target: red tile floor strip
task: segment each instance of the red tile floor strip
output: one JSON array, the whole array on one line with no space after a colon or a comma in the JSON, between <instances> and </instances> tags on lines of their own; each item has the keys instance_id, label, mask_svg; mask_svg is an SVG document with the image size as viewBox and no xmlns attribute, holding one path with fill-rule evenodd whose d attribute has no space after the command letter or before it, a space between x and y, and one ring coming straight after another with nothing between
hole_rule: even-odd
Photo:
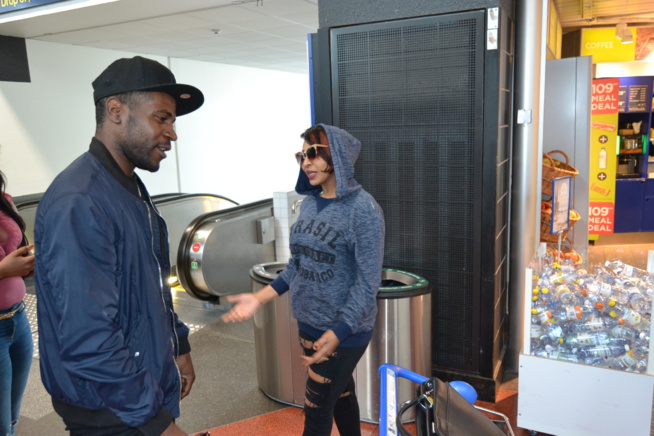
<instances>
[{"instance_id":1,"label":"red tile floor strip","mask_svg":"<svg viewBox=\"0 0 654 436\"><path fill-rule=\"evenodd\" d=\"M302 434L304 418L302 409L298 407L288 407L288 408L255 417L210 430L209 433L212 436L248 436L252 435L273 436L289 436ZM362 436L370 436L378 434L377 429L378 425L362 422ZM335 426L331 436L338 436L339 434Z\"/></svg>"},{"instance_id":2,"label":"red tile floor strip","mask_svg":"<svg viewBox=\"0 0 654 436\"><path fill-rule=\"evenodd\" d=\"M227 425L213 429L208 430L210 436L293 436L302 434L304 417L302 409L298 407L289 407L284 409ZM508 417L515 436L529 436L533 434L528 430L517 427L517 391L499 389L496 403L491 403L479 401L475 404L481 407L502 413ZM361 422L362 436L378 436L379 432L378 425ZM411 423L405 426L408 431L415 435L415 424ZM331 436L338 436L339 434L335 426ZM501 419L496 416L489 416L494 420ZM548 436L543 433L534 433L543 436ZM197 432L194 436L202 434Z\"/></svg>"}]
</instances>

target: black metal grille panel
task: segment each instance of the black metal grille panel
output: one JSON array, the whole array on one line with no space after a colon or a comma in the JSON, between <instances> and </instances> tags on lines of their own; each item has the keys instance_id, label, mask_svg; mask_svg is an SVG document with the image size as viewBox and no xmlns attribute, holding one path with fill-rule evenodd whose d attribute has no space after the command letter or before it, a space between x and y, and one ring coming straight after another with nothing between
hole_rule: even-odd
<instances>
[{"instance_id":1,"label":"black metal grille panel","mask_svg":"<svg viewBox=\"0 0 654 436\"><path fill-rule=\"evenodd\" d=\"M357 180L377 199L385 213L387 227L385 266L402 269L425 276L434 286L432 315L433 365L460 369L476 369L479 349L478 325L475 321L478 312L479 272L479 253L481 174L484 27L484 12L470 12L332 29L331 40L334 122L361 140L364 145L356 170Z\"/></svg>"}]
</instances>

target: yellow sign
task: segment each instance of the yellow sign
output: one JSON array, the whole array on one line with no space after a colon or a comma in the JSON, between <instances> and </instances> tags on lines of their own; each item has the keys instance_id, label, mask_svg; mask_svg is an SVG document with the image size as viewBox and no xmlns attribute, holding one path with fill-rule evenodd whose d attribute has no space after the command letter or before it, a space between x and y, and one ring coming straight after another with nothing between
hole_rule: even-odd
<instances>
[{"instance_id":1,"label":"yellow sign","mask_svg":"<svg viewBox=\"0 0 654 436\"><path fill-rule=\"evenodd\" d=\"M621 39L616 38L616 27L598 28L582 29L582 35L581 39L582 43L580 56L592 56L593 63L606 62L612 62L635 61L635 43L623 44ZM633 33L634 29L628 29L628 31Z\"/></svg>"},{"instance_id":2,"label":"yellow sign","mask_svg":"<svg viewBox=\"0 0 654 436\"><path fill-rule=\"evenodd\" d=\"M617 126L618 116L617 111L612 114L591 114L591 126L589 186L589 212L588 216L589 228L589 239L597 239L591 235L612 234L614 225L615 189L617 165L616 147L617 137Z\"/></svg>"}]
</instances>

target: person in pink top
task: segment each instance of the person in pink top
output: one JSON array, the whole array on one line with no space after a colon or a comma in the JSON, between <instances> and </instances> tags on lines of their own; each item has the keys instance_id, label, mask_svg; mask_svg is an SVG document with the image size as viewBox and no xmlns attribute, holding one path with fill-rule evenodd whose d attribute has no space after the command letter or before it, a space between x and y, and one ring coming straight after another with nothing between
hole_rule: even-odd
<instances>
[{"instance_id":1,"label":"person in pink top","mask_svg":"<svg viewBox=\"0 0 654 436\"><path fill-rule=\"evenodd\" d=\"M26 293L24 278L33 275L35 258L25 236L25 224L19 215L12 201L12 197L5 192L5 176L0 171L0 435L14 435L15 429L20 413L20 408L28 377L33 354L33 344L30 327L23 300Z\"/></svg>"}]
</instances>

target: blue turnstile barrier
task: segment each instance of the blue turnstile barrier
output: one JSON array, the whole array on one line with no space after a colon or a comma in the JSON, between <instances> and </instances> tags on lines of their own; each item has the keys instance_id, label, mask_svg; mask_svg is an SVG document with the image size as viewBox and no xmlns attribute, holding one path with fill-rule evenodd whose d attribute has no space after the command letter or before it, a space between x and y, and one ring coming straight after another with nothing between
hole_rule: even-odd
<instances>
[{"instance_id":1,"label":"blue turnstile barrier","mask_svg":"<svg viewBox=\"0 0 654 436\"><path fill-rule=\"evenodd\" d=\"M420 384L430 379L429 378L397 365L387 363L380 366L378 371L380 376L380 399L379 422L379 436L392 436L398 434L396 420L398 411L397 394L397 378L405 378L417 384ZM448 384L478 410L501 417L501 420L490 420L495 424L505 433L509 436L514 436L508 417L501 413L473 405L477 399L477 392L471 385L463 381L453 381Z\"/></svg>"},{"instance_id":2,"label":"blue turnstile barrier","mask_svg":"<svg viewBox=\"0 0 654 436\"><path fill-rule=\"evenodd\" d=\"M397 399L397 377L405 378L415 383L420 384L430 379L429 378L399 366L391 364L384 364L379 367L380 383L380 387L379 436L388 436L390 431L391 435L397 435L396 422L396 418L398 410ZM449 384L470 403L474 404L477 398L476 390L472 386L465 382L461 381L453 381Z\"/></svg>"}]
</instances>

